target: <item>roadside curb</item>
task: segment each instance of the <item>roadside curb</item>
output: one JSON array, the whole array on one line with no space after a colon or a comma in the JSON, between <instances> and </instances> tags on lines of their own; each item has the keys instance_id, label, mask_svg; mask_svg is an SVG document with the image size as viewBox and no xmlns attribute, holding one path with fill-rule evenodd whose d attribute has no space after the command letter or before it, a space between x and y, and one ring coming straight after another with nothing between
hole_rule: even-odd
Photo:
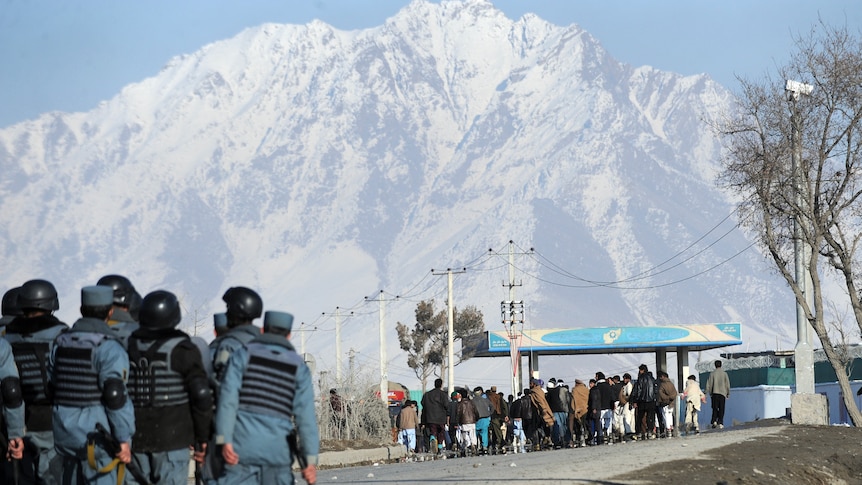
<instances>
[{"instance_id":1,"label":"roadside curb","mask_svg":"<svg viewBox=\"0 0 862 485\"><path fill-rule=\"evenodd\" d=\"M403 458L406 454L404 445L386 445L386 446L378 448L323 452L318 455L318 468L334 468L374 462L388 462Z\"/></svg>"}]
</instances>

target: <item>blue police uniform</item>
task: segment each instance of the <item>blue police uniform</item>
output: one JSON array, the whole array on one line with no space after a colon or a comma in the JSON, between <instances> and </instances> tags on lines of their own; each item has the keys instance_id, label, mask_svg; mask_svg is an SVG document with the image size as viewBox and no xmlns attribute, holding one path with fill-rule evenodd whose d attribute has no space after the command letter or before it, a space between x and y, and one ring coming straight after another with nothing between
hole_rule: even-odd
<instances>
[{"instance_id":1,"label":"blue police uniform","mask_svg":"<svg viewBox=\"0 0 862 485\"><path fill-rule=\"evenodd\" d=\"M122 343L124 347L127 347L128 340L131 334L139 328L139 324L129 312L121 308L115 306L111 317L107 323L113 335Z\"/></svg>"},{"instance_id":2,"label":"blue police uniform","mask_svg":"<svg viewBox=\"0 0 862 485\"><path fill-rule=\"evenodd\" d=\"M107 441L95 432L97 423L103 425L119 443L130 443L135 432L134 409L125 389L129 368L129 360L125 349L105 321L97 318L83 317L74 324L71 330L59 336L50 361L50 373L54 390L53 426L55 447L63 459L63 484L84 484L113 485L117 483L118 466L106 449ZM82 293L83 306L102 306L102 300L112 296L111 287L85 287Z\"/></svg>"},{"instance_id":3,"label":"blue police uniform","mask_svg":"<svg viewBox=\"0 0 862 485\"><path fill-rule=\"evenodd\" d=\"M53 484L58 482L62 466L54 447L52 424L52 409L48 389L48 362L55 339L62 333L68 330L68 326L49 313L33 317L20 316L8 325L5 338L11 345L20 377L22 393L26 409L26 432L24 438L25 448L21 466L22 480L27 483L36 483Z\"/></svg>"},{"instance_id":4,"label":"blue police uniform","mask_svg":"<svg viewBox=\"0 0 862 485\"><path fill-rule=\"evenodd\" d=\"M238 465L227 465L217 483L230 485L247 483L294 484L291 468L293 458L287 437L296 431L301 450L308 463L316 465L319 448L319 438L315 410L315 402L310 370L284 335L264 333L235 352L229 360L220 391L216 416L216 444L231 444L239 459ZM265 327L268 319L275 321L281 318L283 322L273 323L284 328L284 317L290 317L286 324L288 331L293 318L281 312L267 312Z\"/></svg>"},{"instance_id":5,"label":"blue police uniform","mask_svg":"<svg viewBox=\"0 0 862 485\"><path fill-rule=\"evenodd\" d=\"M4 395L2 401L3 407L2 409L6 427L3 431L8 439L21 438L24 436L25 421L25 407L19 391L12 391L18 394L18 399L10 395ZM18 371L14 361L12 349L7 341L0 339L0 386L4 391L19 379ZM3 442L3 449L5 450L7 444Z\"/></svg>"},{"instance_id":6,"label":"blue police uniform","mask_svg":"<svg viewBox=\"0 0 862 485\"><path fill-rule=\"evenodd\" d=\"M216 384L219 384L223 380L229 359L235 351L243 347L252 340L260 336L261 332L260 327L248 324L232 327L227 332L213 340L210 344L210 356Z\"/></svg>"}]
</instances>

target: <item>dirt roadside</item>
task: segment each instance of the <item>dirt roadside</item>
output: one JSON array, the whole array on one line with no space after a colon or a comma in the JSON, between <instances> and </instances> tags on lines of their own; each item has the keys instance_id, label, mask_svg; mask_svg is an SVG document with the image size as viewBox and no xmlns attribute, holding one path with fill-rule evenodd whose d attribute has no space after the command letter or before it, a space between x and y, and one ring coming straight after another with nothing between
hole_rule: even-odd
<instances>
[{"instance_id":1,"label":"dirt roadside","mask_svg":"<svg viewBox=\"0 0 862 485\"><path fill-rule=\"evenodd\" d=\"M862 429L842 426L821 426L789 425L786 420L764 420L744 425L740 427L769 426L781 426L780 432L705 451L697 460L687 459L637 467L628 473L618 475L610 479L630 482L664 484L772 484L790 485L838 484L862 484Z\"/></svg>"}]
</instances>

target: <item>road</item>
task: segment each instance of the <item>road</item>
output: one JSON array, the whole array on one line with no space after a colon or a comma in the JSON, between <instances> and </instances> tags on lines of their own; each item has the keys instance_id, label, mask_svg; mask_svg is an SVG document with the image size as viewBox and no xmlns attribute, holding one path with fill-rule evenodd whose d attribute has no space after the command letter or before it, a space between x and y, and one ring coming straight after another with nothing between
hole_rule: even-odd
<instances>
[{"instance_id":1,"label":"road","mask_svg":"<svg viewBox=\"0 0 862 485\"><path fill-rule=\"evenodd\" d=\"M696 436L573 449L566 449L523 454L513 454L367 466L320 470L318 474L318 484L336 483L401 484L425 483L442 484L488 484L528 482L536 480L549 480L553 483L635 484L640 482L614 479L634 466L643 466L683 459L696 459L707 450L779 433L781 426L769 426L706 431ZM298 474L296 483L304 483Z\"/></svg>"}]
</instances>

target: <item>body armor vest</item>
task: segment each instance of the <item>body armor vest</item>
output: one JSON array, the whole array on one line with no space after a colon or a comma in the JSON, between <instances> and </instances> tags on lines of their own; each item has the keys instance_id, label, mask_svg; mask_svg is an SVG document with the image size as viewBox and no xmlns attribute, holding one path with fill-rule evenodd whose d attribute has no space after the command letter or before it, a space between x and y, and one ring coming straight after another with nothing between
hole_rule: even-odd
<instances>
[{"instance_id":1,"label":"body armor vest","mask_svg":"<svg viewBox=\"0 0 862 485\"><path fill-rule=\"evenodd\" d=\"M60 405L78 407L101 405L102 394L98 382L99 377L98 372L93 363L93 354L100 344L110 337L100 333L82 332L67 332L58 337L55 353L54 372L54 403Z\"/></svg>"},{"instance_id":2,"label":"body armor vest","mask_svg":"<svg viewBox=\"0 0 862 485\"><path fill-rule=\"evenodd\" d=\"M220 383L224 376L229 358L232 354L232 348L223 344L227 340L233 340L239 343L239 347L243 347L254 339L256 335L246 332L233 331L218 337L211 343L213 368L216 382Z\"/></svg>"},{"instance_id":3,"label":"body armor vest","mask_svg":"<svg viewBox=\"0 0 862 485\"><path fill-rule=\"evenodd\" d=\"M7 337L13 349L14 359L19 372L22 393L25 403L29 405L50 405L48 394L48 381L47 362L50 351L50 344L46 342L16 340Z\"/></svg>"},{"instance_id":4,"label":"body armor vest","mask_svg":"<svg viewBox=\"0 0 862 485\"><path fill-rule=\"evenodd\" d=\"M48 431L52 429L52 416L48 369L48 362L50 358L51 344L56 336L68 328L64 325L41 329L34 335L22 333L8 333L6 337L12 348L15 363L19 373L21 392L25 405L25 421L27 429L31 431Z\"/></svg>"},{"instance_id":5,"label":"body armor vest","mask_svg":"<svg viewBox=\"0 0 862 485\"><path fill-rule=\"evenodd\" d=\"M48 361L50 357L51 344L59 334L68 329L64 325L59 325L41 331L38 337L32 335L19 333L7 333L6 338L12 347L15 363L18 369L21 385L22 394L25 402L28 406L39 405L51 405L48 389Z\"/></svg>"},{"instance_id":6,"label":"body armor vest","mask_svg":"<svg viewBox=\"0 0 862 485\"><path fill-rule=\"evenodd\" d=\"M134 338L129 341L130 374L127 387L133 403L136 408L145 407L161 407L182 405L188 403L188 393L186 389L183 376L171 368L170 362L172 353L178 344L188 339L188 337L175 337L162 340L152 340L144 341Z\"/></svg>"},{"instance_id":7,"label":"body armor vest","mask_svg":"<svg viewBox=\"0 0 862 485\"><path fill-rule=\"evenodd\" d=\"M256 342L252 342L247 345L249 360L247 368L243 376L242 383L239 393L239 409L251 412L290 419L293 415L293 401L296 389L296 380L298 368L303 362L298 354L287 349L273 350L272 346Z\"/></svg>"}]
</instances>

